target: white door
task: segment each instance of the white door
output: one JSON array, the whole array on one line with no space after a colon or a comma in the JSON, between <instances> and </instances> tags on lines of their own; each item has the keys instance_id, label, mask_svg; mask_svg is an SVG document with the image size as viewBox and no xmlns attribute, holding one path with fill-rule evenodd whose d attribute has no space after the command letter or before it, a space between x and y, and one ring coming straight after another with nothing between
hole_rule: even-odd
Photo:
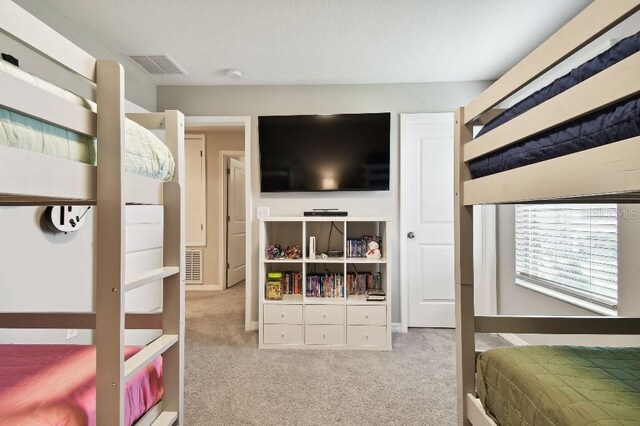
<instances>
[{"instance_id":1,"label":"white door","mask_svg":"<svg viewBox=\"0 0 640 426\"><path fill-rule=\"evenodd\" d=\"M185 205L186 213L185 217L186 237L186 246L206 246L206 179L205 146L205 136L189 134L185 136Z\"/></svg>"},{"instance_id":2,"label":"white door","mask_svg":"<svg viewBox=\"0 0 640 426\"><path fill-rule=\"evenodd\" d=\"M403 193L403 231L407 233L401 236L401 244L405 244L404 251L406 258L403 262L404 274L408 282L408 327L454 327L454 250L453 207L454 113L438 113L434 114L402 114L402 163L401 182Z\"/></svg>"},{"instance_id":3,"label":"white door","mask_svg":"<svg viewBox=\"0 0 640 426\"><path fill-rule=\"evenodd\" d=\"M238 160L231 158L229 161L229 169L227 191L227 208L228 212L227 235L227 287L231 287L245 279L245 247L246 242L245 225L246 220L245 215L245 164Z\"/></svg>"}]
</instances>

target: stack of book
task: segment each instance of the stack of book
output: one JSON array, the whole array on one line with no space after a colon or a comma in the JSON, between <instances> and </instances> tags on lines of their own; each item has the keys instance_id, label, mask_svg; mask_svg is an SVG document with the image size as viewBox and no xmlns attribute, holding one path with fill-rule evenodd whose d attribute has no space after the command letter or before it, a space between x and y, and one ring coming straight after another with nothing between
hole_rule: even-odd
<instances>
[{"instance_id":1,"label":"stack of book","mask_svg":"<svg viewBox=\"0 0 640 426\"><path fill-rule=\"evenodd\" d=\"M377 289L381 288L381 273L362 272L364 273L347 273L347 289L348 295L365 295L368 290Z\"/></svg>"},{"instance_id":2,"label":"stack of book","mask_svg":"<svg viewBox=\"0 0 640 426\"><path fill-rule=\"evenodd\" d=\"M375 241L379 244L379 248L381 251L382 243L381 238L378 236L369 235L371 236L364 236L360 238L347 238L347 249L346 251L347 257L366 257L368 250L369 250L368 245L371 241Z\"/></svg>"},{"instance_id":3,"label":"stack of book","mask_svg":"<svg viewBox=\"0 0 640 426\"><path fill-rule=\"evenodd\" d=\"M366 300L369 301L384 301L386 297L385 292L381 289L371 289L373 290L368 290L366 293Z\"/></svg>"},{"instance_id":4,"label":"stack of book","mask_svg":"<svg viewBox=\"0 0 640 426\"><path fill-rule=\"evenodd\" d=\"M287 271L282 273L282 294L291 294L295 295L302 294L302 276L301 272L297 271Z\"/></svg>"},{"instance_id":5,"label":"stack of book","mask_svg":"<svg viewBox=\"0 0 640 426\"><path fill-rule=\"evenodd\" d=\"M368 250L367 243L363 238L359 238L357 239L347 239L347 257L365 257Z\"/></svg>"},{"instance_id":6,"label":"stack of book","mask_svg":"<svg viewBox=\"0 0 640 426\"><path fill-rule=\"evenodd\" d=\"M307 276L306 285L306 297L325 297L329 298L340 297L345 297L345 292L344 279L343 274L331 273L333 274L312 274Z\"/></svg>"}]
</instances>

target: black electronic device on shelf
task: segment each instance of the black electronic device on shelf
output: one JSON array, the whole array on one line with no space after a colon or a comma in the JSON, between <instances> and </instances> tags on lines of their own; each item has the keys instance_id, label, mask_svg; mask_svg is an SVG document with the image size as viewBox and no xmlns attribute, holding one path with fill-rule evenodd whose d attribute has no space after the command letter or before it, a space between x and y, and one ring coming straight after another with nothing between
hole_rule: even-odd
<instances>
[{"instance_id":1,"label":"black electronic device on shelf","mask_svg":"<svg viewBox=\"0 0 640 426\"><path fill-rule=\"evenodd\" d=\"M323 216L327 217L336 216L341 217L348 216L348 212L346 211L340 211L336 209L312 209L314 210L304 212L304 216Z\"/></svg>"}]
</instances>

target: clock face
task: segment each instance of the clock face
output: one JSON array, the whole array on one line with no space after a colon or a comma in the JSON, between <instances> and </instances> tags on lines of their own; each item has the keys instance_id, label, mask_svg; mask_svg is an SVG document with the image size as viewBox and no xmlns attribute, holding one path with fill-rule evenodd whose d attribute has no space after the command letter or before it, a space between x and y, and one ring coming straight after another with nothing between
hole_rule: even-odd
<instances>
[{"instance_id":1,"label":"clock face","mask_svg":"<svg viewBox=\"0 0 640 426\"><path fill-rule=\"evenodd\" d=\"M87 219L86 213L88 212L91 207L89 206L50 206L47 210L46 214L53 228L61 232L71 232L79 230L85 223Z\"/></svg>"}]
</instances>

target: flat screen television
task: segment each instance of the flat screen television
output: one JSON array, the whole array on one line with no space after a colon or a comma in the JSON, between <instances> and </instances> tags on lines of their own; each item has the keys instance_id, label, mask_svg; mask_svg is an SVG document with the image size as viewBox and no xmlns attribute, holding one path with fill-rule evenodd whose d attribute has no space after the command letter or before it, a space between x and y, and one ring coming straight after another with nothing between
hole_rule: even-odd
<instances>
[{"instance_id":1,"label":"flat screen television","mask_svg":"<svg viewBox=\"0 0 640 426\"><path fill-rule=\"evenodd\" d=\"M287 116L259 116L258 122L261 186L261 192L349 191L389 191L390 149L390 113L366 113L360 114L311 115Z\"/></svg>"}]
</instances>

